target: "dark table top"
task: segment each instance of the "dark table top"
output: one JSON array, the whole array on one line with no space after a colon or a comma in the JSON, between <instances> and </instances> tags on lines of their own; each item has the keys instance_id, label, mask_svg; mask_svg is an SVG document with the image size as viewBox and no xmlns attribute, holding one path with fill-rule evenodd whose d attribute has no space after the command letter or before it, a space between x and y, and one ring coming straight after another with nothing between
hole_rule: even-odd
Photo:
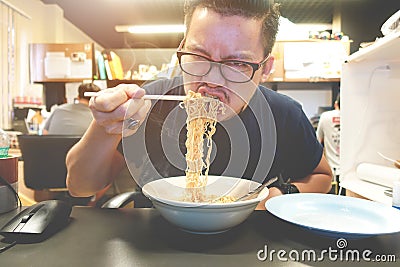
<instances>
[{"instance_id":1,"label":"dark table top","mask_svg":"<svg viewBox=\"0 0 400 267\"><path fill-rule=\"evenodd\" d=\"M180 230L163 219L156 209L102 209L86 207L73 207L70 223L63 229L43 242L31 244L18 244L0 254L0 266L126 266L268 266L308 265L317 266L334 265L338 266L359 264L361 266L378 265L377 259L391 260L391 263L379 263L379 266L398 265L400 253L400 233L395 234L355 239L342 239L340 245L337 237L326 237L310 231L308 229L285 222L264 211L256 211L242 224L224 233L212 235L195 235ZM0 215L0 226L4 225L18 210ZM371 261L367 262L361 258L364 251ZM358 253L360 261L355 261Z\"/></svg>"}]
</instances>

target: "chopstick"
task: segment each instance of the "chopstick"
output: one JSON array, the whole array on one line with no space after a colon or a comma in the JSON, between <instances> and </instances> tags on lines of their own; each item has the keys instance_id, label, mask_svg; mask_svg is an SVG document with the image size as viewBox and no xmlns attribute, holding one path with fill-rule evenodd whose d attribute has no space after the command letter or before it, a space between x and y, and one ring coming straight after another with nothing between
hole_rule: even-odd
<instances>
[{"instance_id":1,"label":"chopstick","mask_svg":"<svg viewBox=\"0 0 400 267\"><path fill-rule=\"evenodd\" d=\"M184 100L186 96L176 95L145 95L144 94L143 99L148 100L169 100L182 101Z\"/></svg>"},{"instance_id":2,"label":"chopstick","mask_svg":"<svg viewBox=\"0 0 400 267\"><path fill-rule=\"evenodd\" d=\"M381 157L393 163L399 163L397 161L393 159L386 156L379 152L377 152Z\"/></svg>"},{"instance_id":3,"label":"chopstick","mask_svg":"<svg viewBox=\"0 0 400 267\"><path fill-rule=\"evenodd\" d=\"M176 95L145 95L144 94L143 99L148 100L169 100L178 101L182 101L184 100L186 96ZM86 92L85 91L84 96L89 97L98 96L102 93L100 92Z\"/></svg>"},{"instance_id":4,"label":"chopstick","mask_svg":"<svg viewBox=\"0 0 400 267\"><path fill-rule=\"evenodd\" d=\"M400 161L390 158L386 156L379 152L377 152L381 157L393 163L395 167L396 167L400 169Z\"/></svg>"}]
</instances>

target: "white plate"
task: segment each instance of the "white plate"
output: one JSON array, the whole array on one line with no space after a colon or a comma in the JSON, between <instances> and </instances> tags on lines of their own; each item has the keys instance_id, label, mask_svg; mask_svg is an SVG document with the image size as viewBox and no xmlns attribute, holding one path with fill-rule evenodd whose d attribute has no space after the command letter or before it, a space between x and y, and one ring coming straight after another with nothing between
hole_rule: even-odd
<instances>
[{"instance_id":1,"label":"white plate","mask_svg":"<svg viewBox=\"0 0 400 267\"><path fill-rule=\"evenodd\" d=\"M265 205L268 211L277 217L288 222L304 227L323 235L339 237L351 237L355 238L376 235L388 234L400 232L400 211L394 208L380 203L362 199L337 195L328 194L306 193L291 194L275 197L268 200Z\"/></svg>"}]
</instances>

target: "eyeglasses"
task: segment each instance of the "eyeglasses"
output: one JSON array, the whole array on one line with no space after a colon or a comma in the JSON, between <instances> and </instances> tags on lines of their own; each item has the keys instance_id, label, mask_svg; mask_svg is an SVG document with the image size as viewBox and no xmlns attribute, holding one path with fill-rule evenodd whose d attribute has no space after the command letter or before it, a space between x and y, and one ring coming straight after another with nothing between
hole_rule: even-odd
<instances>
[{"instance_id":1,"label":"eyeglasses","mask_svg":"<svg viewBox=\"0 0 400 267\"><path fill-rule=\"evenodd\" d=\"M238 83L244 83L249 81L253 78L254 74L268 59L270 55L269 53L260 63L255 63L237 60L233 60L215 61L211 59L201 55L194 53L181 51L177 51L177 55L179 62L180 67L182 71L188 74L193 76L202 77L208 74L211 70L213 65L219 65L219 69L222 76L227 80L231 82Z\"/></svg>"}]
</instances>

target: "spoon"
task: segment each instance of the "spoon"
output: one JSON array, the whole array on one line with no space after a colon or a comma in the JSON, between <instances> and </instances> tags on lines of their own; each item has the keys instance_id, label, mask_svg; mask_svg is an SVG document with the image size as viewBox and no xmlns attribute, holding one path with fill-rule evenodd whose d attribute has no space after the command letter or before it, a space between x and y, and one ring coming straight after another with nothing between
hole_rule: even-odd
<instances>
[{"instance_id":1,"label":"spoon","mask_svg":"<svg viewBox=\"0 0 400 267\"><path fill-rule=\"evenodd\" d=\"M270 185L279 179L277 178L279 177L276 177L272 178L263 184L253 190L252 190L243 196L235 200L234 202L241 201L245 200L250 199L254 196L259 193L266 187Z\"/></svg>"}]
</instances>

